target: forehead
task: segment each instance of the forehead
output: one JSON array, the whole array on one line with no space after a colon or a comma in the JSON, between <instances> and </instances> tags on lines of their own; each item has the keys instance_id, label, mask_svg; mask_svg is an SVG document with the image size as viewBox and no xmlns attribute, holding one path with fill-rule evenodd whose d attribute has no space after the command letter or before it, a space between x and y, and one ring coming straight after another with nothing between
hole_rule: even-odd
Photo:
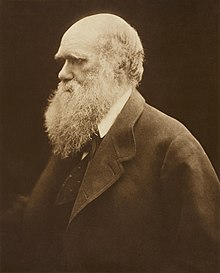
<instances>
[{"instance_id":1,"label":"forehead","mask_svg":"<svg viewBox=\"0 0 220 273\"><path fill-rule=\"evenodd\" d=\"M70 55L73 55L78 58L86 58L90 56L94 56L95 54L95 46L97 42L97 35L96 31L87 25L82 26L82 25L79 26L76 24L66 31L66 32L63 36L61 41L60 46L56 55L63 57Z\"/></svg>"},{"instance_id":2,"label":"forehead","mask_svg":"<svg viewBox=\"0 0 220 273\"><path fill-rule=\"evenodd\" d=\"M95 55L94 51L91 46L83 46L79 43L63 43L61 40L61 43L55 57L62 58L66 59L66 58L70 57L86 59Z\"/></svg>"}]
</instances>

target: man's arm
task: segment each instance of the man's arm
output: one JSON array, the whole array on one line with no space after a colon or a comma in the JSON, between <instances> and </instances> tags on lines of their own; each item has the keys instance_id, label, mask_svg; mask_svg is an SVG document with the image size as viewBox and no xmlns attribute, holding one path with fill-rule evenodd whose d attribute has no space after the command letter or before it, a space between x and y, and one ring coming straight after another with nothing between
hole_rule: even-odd
<instances>
[{"instance_id":1,"label":"man's arm","mask_svg":"<svg viewBox=\"0 0 220 273\"><path fill-rule=\"evenodd\" d=\"M1 228L1 269L4 271L17 271L22 270L23 262L23 257L22 238L22 234L23 214L28 201L28 197L20 195L17 195L13 203L12 207L7 210L1 214L0 218Z\"/></svg>"},{"instance_id":2,"label":"man's arm","mask_svg":"<svg viewBox=\"0 0 220 273\"><path fill-rule=\"evenodd\" d=\"M219 266L218 262L219 252L218 238L219 224L219 215L218 211L220 191L220 185L216 174L207 156L199 143L188 132L177 136L171 143L167 151L164 161L161 173L162 195L164 214L166 218L166 226L170 233L170 259L171 261L166 272L173 273L185 272L190 273L194 272L215 273L219 272Z\"/></svg>"}]
</instances>

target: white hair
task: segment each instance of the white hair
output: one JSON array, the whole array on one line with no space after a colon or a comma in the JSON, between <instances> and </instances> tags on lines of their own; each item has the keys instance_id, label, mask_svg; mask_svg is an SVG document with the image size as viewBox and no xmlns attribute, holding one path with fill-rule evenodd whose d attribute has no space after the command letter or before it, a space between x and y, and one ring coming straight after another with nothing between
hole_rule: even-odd
<instances>
[{"instance_id":1,"label":"white hair","mask_svg":"<svg viewBox=\"0 0 220 273\"><path fill-rule=\"evenodd\" d=\"M100 54L100 59L104 58L104 59L113 64L115 68L115 73L119 76L123 71L126 76L128 83L137 86L141 81L144 69L143 67L144 57L144 52L142 44L137 32L137 31L121 18L117 16L120 20L119 22L117 19L117 23L109 24L109 27L106 27L106 32L100 34L97 38L97 42L96 46L98 54Z\"/></svg>"}]
</instances>

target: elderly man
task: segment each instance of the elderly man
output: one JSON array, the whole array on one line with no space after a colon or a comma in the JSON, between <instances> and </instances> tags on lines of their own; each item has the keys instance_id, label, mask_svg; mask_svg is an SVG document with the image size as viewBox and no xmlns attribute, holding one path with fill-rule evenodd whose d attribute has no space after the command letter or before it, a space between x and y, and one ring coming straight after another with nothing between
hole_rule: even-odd
<instances>
[{"instance_id":1,"label":"elderly man","mask_svg":"<svg viewBox=\"0 0 220 273\"><path fill-rule=\"evenodd\" d=\"M24 214L25 254L27 270L53 272L57 271L86 272L112 271L186 273L206 272L213 273L218 271L217 218L217 209L219 190L219 182L207 156L198 142L182 124L145 103L143 98L136 89L142 77L144 53L141 42L135 29L118 16L107 14L99 14L83 18L68 29L62 38L61 44L54 58L65 62L59 74L60 82L57 89L51 97L45 115L45 126L53 148L53 154L33 191Z\"/></svg>"}]
</instances>

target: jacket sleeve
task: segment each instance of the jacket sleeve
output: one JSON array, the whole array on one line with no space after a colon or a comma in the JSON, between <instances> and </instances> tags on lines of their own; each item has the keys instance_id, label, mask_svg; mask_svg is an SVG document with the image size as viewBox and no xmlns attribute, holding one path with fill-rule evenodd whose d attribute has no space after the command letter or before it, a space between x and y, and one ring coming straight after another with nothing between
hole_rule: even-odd
<instances>
[{"instance_id":1,"label":"jacket sleeve","mask_svg":"<svg viewBox=\"0 0 220 273\"><path fill-rule=\"evenodd\" d=\"M220 185L216 174L207 156L198 141L188 132L177 136L170 144L165 157L161 171L162 194L163 214L166 223L165 228L170 239L170 244L168 253L169 261L164 272L175 273L194 273L198 272L211 273L215 273L219 272L219 265L218 261L219 253L218 237L219 233L219 215L218 206L219 208Z\"/></svg>"},{"instance_id":2,"label":"jacket sleeve","mask_svg":"<svg viewBox=\"0 0 220 273\"><path fill-rule=\"evenodd\" d=\"M17 195L16 198L11 207L0 215L1 233L1 269L4 271L22 271L23 262L22 251L23 253L22 242L22 230L23 214L28 201L28 196Z\"/></svg>"}]
</instances>

